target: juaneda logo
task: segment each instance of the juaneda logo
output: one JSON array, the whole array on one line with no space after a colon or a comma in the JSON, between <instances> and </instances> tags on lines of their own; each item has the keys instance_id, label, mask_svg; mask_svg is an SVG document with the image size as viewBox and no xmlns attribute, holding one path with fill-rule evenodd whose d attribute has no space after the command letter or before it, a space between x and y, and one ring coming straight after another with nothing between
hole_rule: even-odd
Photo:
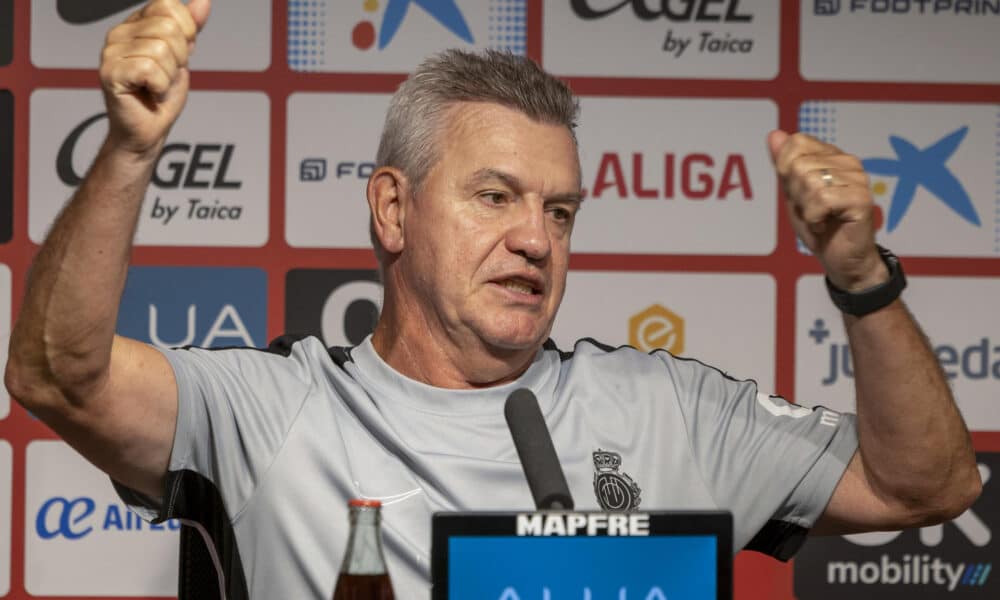
<instances>
[{"instance_id":1,"label":"juaneda logo","mask_svg":"<svg viewBox=\"0 0 1000 600\"><path fill-rule=\"evenodd\" d=\"M349 270L298 269L289 271L286 277L286 297L285 331L294 334L317 335L328 346L351 346L359 344L374 330L382 305L382 288L375 270Z\"/></svg>"},{"instance_id":2,"label":"juaneda logo","mask_svg":"<svg viewBox=\"0 0 1000 600\"><path fill-rule=\"evenodd\" d=\"M1000 345L992 341L990 337L984 336L975 338L953 342L939 342L934 344L933 350L946 376L950 379L960 378L970 380L993 380L1000 381ZM807 333L817 350L825 355L827 367L824 375L819 382L824 387L833 385L842 380L853 380L854 375L850 347L846 342L832 341L830 325L822 318L816 318Z\"/></svg>"},{"instance_id":3,"label":"juaneda logo","mask_svg":"<svg viewBox=\"0 0 1000 600\"><path fill-rule=\"evenodd\" d=\"M794 586L796 597L814 600L840 600L846 597L875 597L888 600L915 600L948 598L995 599L1000 591L997 577L991 572L998 552L991 533L1000 523L1000 487L994 477L1000 467L1000 453L978 453L979 468L984 486L982 495L972 507L953 521L940 525L898 532L883 532L855 535L810 538L794 560Z\"/></svg>"}]
</instances>

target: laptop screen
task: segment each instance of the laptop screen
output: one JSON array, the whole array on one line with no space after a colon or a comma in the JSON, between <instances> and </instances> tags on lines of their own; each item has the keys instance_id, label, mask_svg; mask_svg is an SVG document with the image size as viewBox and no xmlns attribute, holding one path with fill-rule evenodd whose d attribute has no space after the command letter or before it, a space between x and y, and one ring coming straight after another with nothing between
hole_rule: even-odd
<instances>
[{"instance_id":1,"label":"laptop screen","mask_svg":"<svg viewBox=\"0 0 1000 600\"><path fill-rule=\"evenodd\" d=\"M617 600L727 600L731 598L732 559L731 542L731 516L727 513L656 512L614 516L606 513L443 513L435 515L432 554L433 599L554 600L565 598L588 600L612 599Z\"/></svg>"}]
</instances>

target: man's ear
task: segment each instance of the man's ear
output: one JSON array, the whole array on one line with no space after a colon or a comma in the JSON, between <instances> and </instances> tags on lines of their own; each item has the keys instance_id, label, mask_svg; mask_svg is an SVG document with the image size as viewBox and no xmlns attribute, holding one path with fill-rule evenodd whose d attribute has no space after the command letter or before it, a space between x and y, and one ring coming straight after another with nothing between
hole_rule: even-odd
<instances>
[{"instance_id":1,"label":"man's ear","mask_svg":"<svg viewBox=\"0 0 1000 600\"><path fill-rule=\"evenodd\" d=\"M369 178L367 188L367 197L370 209L373 233L386 251L391 254L397 254L402 251L404 243L403 227L409 190L407 178L398 169L391 167L380 167Z\"/></svg>"}]
</instances>

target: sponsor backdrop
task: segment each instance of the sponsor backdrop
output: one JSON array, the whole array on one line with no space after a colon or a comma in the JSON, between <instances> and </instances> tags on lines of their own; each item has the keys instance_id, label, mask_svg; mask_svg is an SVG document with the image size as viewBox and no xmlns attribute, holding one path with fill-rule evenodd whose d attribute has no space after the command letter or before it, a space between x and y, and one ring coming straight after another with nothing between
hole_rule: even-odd
<instances>
[{"instance_id":1,"label":"sponsor backdrop","mask_svg":"<svg viewBox=\"0 0 1000 600\"><path fill-rule=\"evenodd\" d=\"M389 95L424 55L446 47L495 48L529 56L568 81L581 97L580 143L586 202L578 223L566 298L552 337L567 350L579 336L698 358L804 404L852 410L852 365L839 315L826 298L819 266L795 243L766 151L765 136L772 128L799 129L845 148L865 162L878 208L878 239L901 255L912 283L905 296L927 332L973 434L986 491L974 507L950 523L918 530L811 540L791 565L743 552L736 560L736 596L739 600L844 598L998 598L1000 576L991 571L1000 548L991 533L1000 526L1000 317L1000 20L1000 0L218 0L192 63L194 92L162 155L146 198L119 322L119 332L157 345L260 346L283 331L320 335L328 344L356 344L370 332L381 306L381 291L368 238L365 192ZM105 32L141 4L141 0L0 0L0 361L32 258L56 215L82 179L108 128L94 69ZM0 390L0 598L169 597L176 593L177 523L153 527L136 519L116 498L108 481Z\"/></svg>"}]
</instances>

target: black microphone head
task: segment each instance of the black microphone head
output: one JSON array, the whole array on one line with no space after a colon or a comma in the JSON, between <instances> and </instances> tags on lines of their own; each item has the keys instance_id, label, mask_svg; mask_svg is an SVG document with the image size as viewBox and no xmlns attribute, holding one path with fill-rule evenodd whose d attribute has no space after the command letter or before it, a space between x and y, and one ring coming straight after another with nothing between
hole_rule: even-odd
<instances>
[{"instance_id":1,"label":"black microphone head","mask_svg":"<svg viewBox=\"0 0 1000 600\"><path fill-rule=\"evenodd\" d=\"M540 418L544 421L539 408L536 397L531 390L524 388L520 388L513 391L508 397L505 403L504 411L506 420L510 427L513 421L519 423L525 420Z\"/></svg>"},{"instance_id":2,"label":"black microphone head","mask_svg":"<svg viewBox=\"0 0 1000 600\"><path fill-rule=\"evenodd\" d=\"M527 480L537 508L542 509L557 508L571 510L573 506L573 501L546 425L535 395L528 389L520 388L510 394L505 404L504 413Z\"/></svg>"}]
</instances>

